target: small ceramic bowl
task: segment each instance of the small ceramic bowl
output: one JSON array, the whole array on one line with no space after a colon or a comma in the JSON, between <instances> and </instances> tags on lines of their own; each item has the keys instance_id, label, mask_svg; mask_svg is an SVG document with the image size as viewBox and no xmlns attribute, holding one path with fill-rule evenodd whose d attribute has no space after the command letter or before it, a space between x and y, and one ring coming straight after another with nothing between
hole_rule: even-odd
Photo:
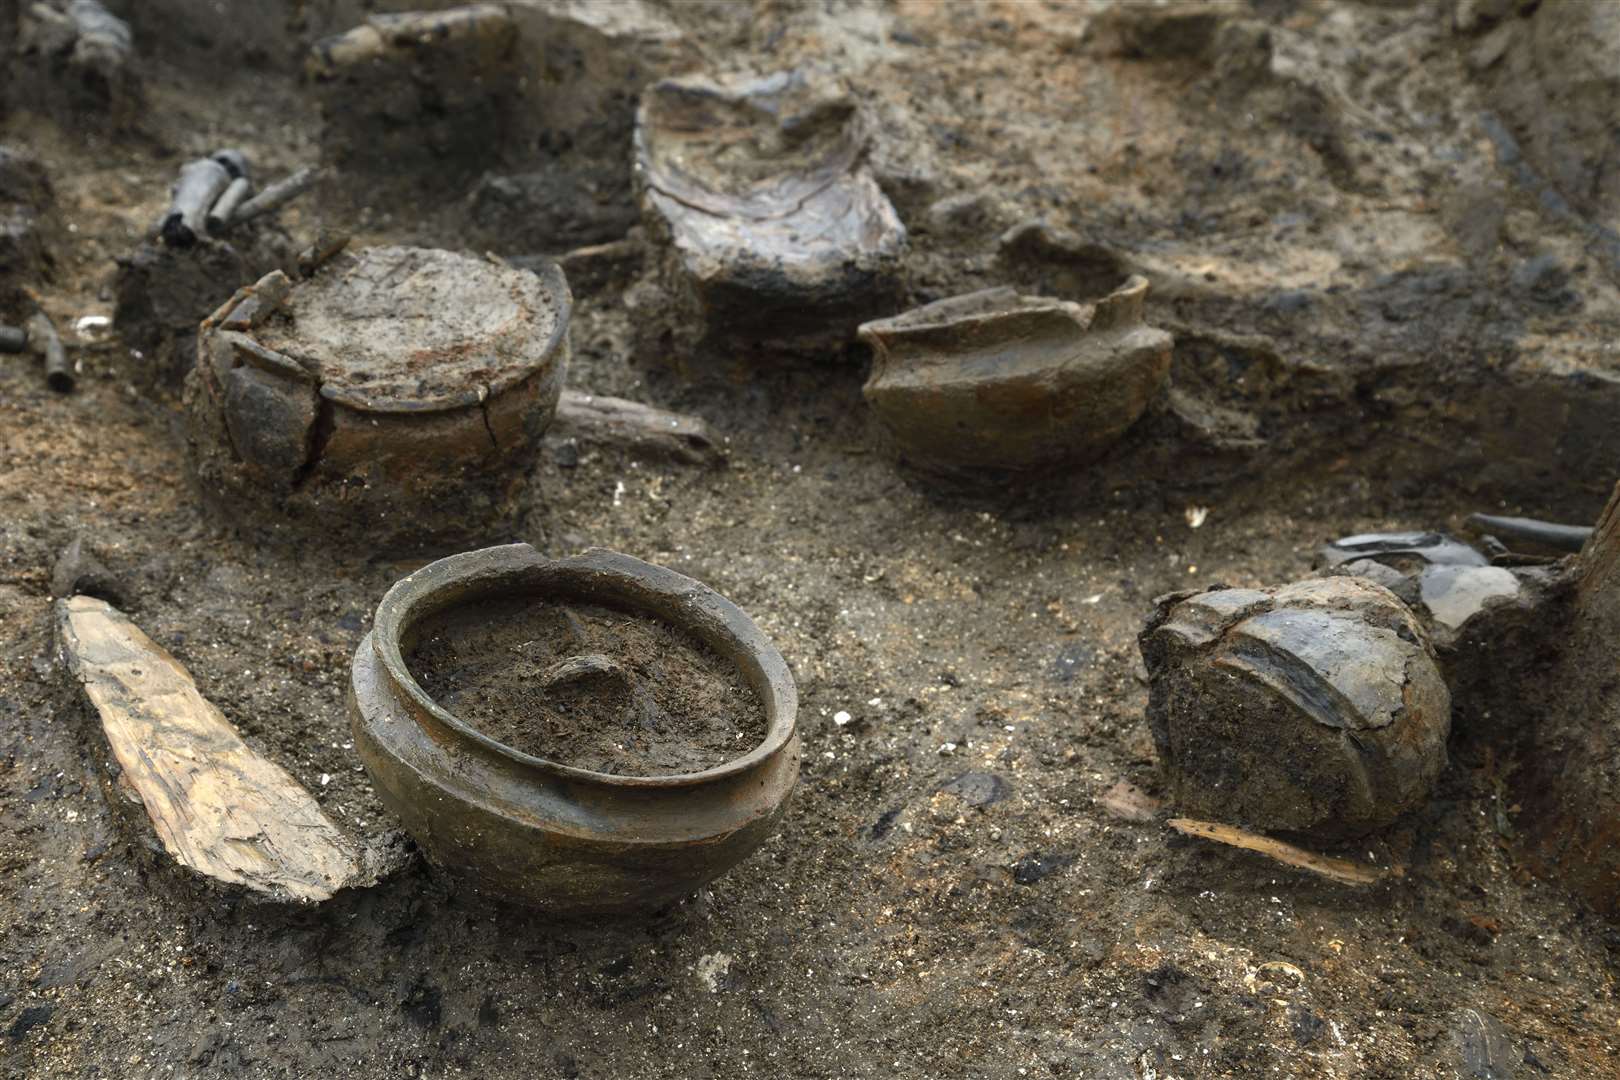
<instances>
[{"instance_id":1,"label":"small ceramic bowl","mask_svg":"<svg viewBox=\"0 0 1620 1080\"><path fill-rule=\"evenodd\" d=\"M527 544L486 548L439 560L402 579L384 597L352 664L350 711L357 749L382 798L432 861L483 893L557 914L574 916L655 909L689 895L746 857L774 830L797 778L800 752L796 729L797 690L784 658L743 611L710 588L673 571L605 550L552 561ZM405 662L426 619L445 611L524 595L537 600L599 604L660 620L694 637L739 671L763 704L766 723L764 740L739 757L700 772L646 777L604 774L532 756L495 741L433 702L411 674Z\"/></svg>"}]
</instances>

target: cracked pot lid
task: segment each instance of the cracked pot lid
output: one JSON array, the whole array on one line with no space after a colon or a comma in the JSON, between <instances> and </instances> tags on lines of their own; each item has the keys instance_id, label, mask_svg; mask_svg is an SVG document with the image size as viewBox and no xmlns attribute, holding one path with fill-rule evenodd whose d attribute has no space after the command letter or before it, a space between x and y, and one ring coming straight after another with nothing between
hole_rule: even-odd
<instances>
[{"instance_id":1,"label":"cracked pot lid","mask_svg":"<svg viewBox=\"0 0 1620 1080\"><path fill-rule=\"evenodd\" d=\"M533 271L443 250L388 246L341 254L326 263L314 277L293 287L275 311L250 333L259 345L296 363L319 383L321 396L357 410L390 413L440 410L476 403L517 384L546 366L566 331L572 300L560 269L549 264Z\"/></svg>"}]
</instances>

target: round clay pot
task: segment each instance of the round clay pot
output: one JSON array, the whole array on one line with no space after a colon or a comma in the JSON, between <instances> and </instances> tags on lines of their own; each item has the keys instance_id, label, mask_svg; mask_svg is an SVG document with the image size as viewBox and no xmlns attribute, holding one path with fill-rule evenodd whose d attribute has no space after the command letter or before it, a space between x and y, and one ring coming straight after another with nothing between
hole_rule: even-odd
<instances>
[{"instance_id":1,"label":"round clay pot","mask_svg":"<svg viewBox=\"0 0 1620 1080\"><path fill-rule=\"evenodd\" d=\"M350 710L357 749L380 794L432 861L488 895L567 916L656 909L690 894L750 854L774 829L798 775L797 690L784 658L743 611L709 588L676 572L605 550L552 561L524 543L483 549L439 560L404 578L386 594L353 663ZM764 705L766 725L764 741L741 756L701 772L653 776L620 776L586 770L519 752L476 730L431 700L405 665L425 620L447 609L524 595L544 600L599 604L658 619L689 634L739 670Z\"/></svg>"}]
</instances>

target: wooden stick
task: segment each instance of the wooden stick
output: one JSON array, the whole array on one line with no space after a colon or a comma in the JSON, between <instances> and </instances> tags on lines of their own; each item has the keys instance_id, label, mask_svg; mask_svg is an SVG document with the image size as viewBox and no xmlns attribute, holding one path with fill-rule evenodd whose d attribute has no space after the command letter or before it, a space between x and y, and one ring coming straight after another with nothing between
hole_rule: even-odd
<instances>
[{"instance_id":1,"label":"wooden stick","mask_svg":"<svg viewBox=\"0 0 1620 1080\"><path fill-rule=\"evenodd\" d=\"M245 177L239 176L233 180L217 200L207 216L207 227L210 234L216 234L232 223L234 215L251 191L251 182Z\"/></svg>"},{"instance_id":2,"label":"wooden stick","mask_svg":"<svg viewBox=\"0 0 1620 1080\"><path fill-rule=\"evenodd\" d=\"M1529 518L1496 516L1477 513L1468 517L1467 524L1476 531L1530 543L1560 551L1580 552L1593 531L1591 527L1559 524Z\"/></svg>"},{"instance_id":3,"label":"wooden stick","mask_svg":"<svg viewBox=\"0 0 1620 1080\"><path fill-rule=\"evenodd\" d=\"M672 412L626 399L564 390L560 398L553 429L557 434L576 437L582 441L604 443L661 455L692 464L713 464L721 459L717 437L707 423L700 418Z\"/></svg>"},{"instance_id":4,"label":"wooden stick","mask_svg":"<svg viewBox=\"0 0 1620 1080\"><path fill-rule=\"evenodd\" d=\"M72 392L76 383L76 374L73 366L67 357L64 345L51 319L42 311L37 311L30 319L27 325L27 340L43 360L47 384L51 389L60 393Z\"/></svg>"},{"instance_id":5,"label":"wooden stick","mask_svg":"<svg viewBox=\"0 0 1620 1080\"><path fill-rule=\"evenodd\" d=\"M1173 818L1166 823L1178 832L1255 852L1288 866L1309 871L1339 883L1354 886L1372 885L1383 879L1389 873L1353 861L1313 853L1290 844L1230 825L1185 818Z\"/></svg>"},{"instance_id":6,"label":"wooden stick","mask_svg":"<svg viewBox=\"0 0 1620 1080\"><path fill-rule=\"evenodd\" d=\"M244 888L273 899L318 902L360 878L360 866L347 840L311 795L279 766L254 752L214 705L202 696L186 669L118 610L104 601L80 595L56 603L58 643L69 668L99 714L106 739L126 781L139 796L164 847L177 862L217 882Z\"/></svg>"},{"instance_id":7,"label":"wooden stick","mask_svg":"<svg viewBox=\"0 0 1620 1080\"><path fill-rule=\"evenodd\" d=\"M304 166L282 180L268 186L257 194L239 205L230 220L232 224L250 220L276 209L307 191L318 180L319 170L312 166Z\"/></svg>"}]
</instances>

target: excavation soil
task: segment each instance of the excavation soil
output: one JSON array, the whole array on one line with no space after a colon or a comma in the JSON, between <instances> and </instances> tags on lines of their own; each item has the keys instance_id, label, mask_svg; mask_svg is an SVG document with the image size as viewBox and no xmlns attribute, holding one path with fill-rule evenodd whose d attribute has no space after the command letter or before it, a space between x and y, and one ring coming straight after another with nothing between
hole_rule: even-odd
<instances>
[{"instance_id":1,"label":"excavation soil","mask_svg":"<svg viewBox=\"0 0 1620 1080\"><path fill-rule=\"evenodd\" d=\"M535 600L510 600L440 615L423 628L407 662L412 675L435 701L477 730L516 750L563 764L616 775L653 776L703 771L739 756L763 741L765 726L763 706L737 670L694 639L655 619L595 605L554 605Z\"/></svg>"},{"instance_id":2,"label":"excavation soil","mask_svg":"<svg viewBox=\"0 0 1620 1080\"><path fill-rule=\"evenodd\" d=\"M1562 169L1610 154L1609 129L1545 169L1497 83L1545 113L1565 106L1515 75L1521 52L1476 70L1491 24L1456 31L1450 3L1266 1L1205 9L1204 22L1107 34L1104 7L1029 2L669 4L717 70L819 62L844 74L876 118L873 160L911 233L907 304L1004 284L1072 299L1063 282L1109 285L1099 260L1005 265L996 240L1009 225L1040 216L1146 271L1149 321L1176 333L1170 389L1103 462L972 498L921 483L887 452L859 391L870 360L856 345L792 365L753 352L634 365L622 293L579 294L569 385L702 415L726 440L729 465L717 471L551 438L532 478L526 518L479 541L528 541L550 556L608 546L706 581L748 612L792 664L801 694L802 779L776 835L697 896L650 916L568 927L483 903L418 858L388 880L308 910L264 906L197 887L128 826L97 749L102 736L67 682L51 641L50 567L80 532L119 581L131 617L181 661L255 749L287 768L362 845L398 838L354 753L344 701L351 659L386 588L422 564L311 536L248 541L203 508L189 486L177 402L139 389L147 357L74 321L112 313L114 259L135 250L183 160L238 144L272 177L317 157L320 119L291 47L231 26L250 5L193 4L172 26L144 24L181 0L132 4L151 98L134 135L16 109L0 120L0 141L27 144L48 166L63 227L52 280L37 285L84 372L72 397L48 392L35 359L0 356L0 1066L6 1077L958 1078L1465 1078L1470 1032L1501 1031L1513 1077L1603 1078L1620 1072L1619 936L1523 858L1522 733L1537 716L1484 706L1460 710L1433 800L1343 856L1400 873L1358 890L1174 832L1140 802L1107 797L1121 781L1162 797L1135 637L1157 594L1217 582L1264 587L1304 576L1321 542L1360 531L1461 527L1473 510L1591 523L1613 485L1615 425L1580 412L1620 375L1620 287L1594 211L1556 197ZM324 224L354 230L356 242L465 246L465 192L391 203L344 177L282 216L299 245ZM1511 5L1510 36L1553 14L1608 5ZM330 7L297 4L308 35ZM1526 363L1549 373L1534 387L1512 381ZM1531 668L1502 685L1538 686Z\"/></svg>"}]
</instances>

